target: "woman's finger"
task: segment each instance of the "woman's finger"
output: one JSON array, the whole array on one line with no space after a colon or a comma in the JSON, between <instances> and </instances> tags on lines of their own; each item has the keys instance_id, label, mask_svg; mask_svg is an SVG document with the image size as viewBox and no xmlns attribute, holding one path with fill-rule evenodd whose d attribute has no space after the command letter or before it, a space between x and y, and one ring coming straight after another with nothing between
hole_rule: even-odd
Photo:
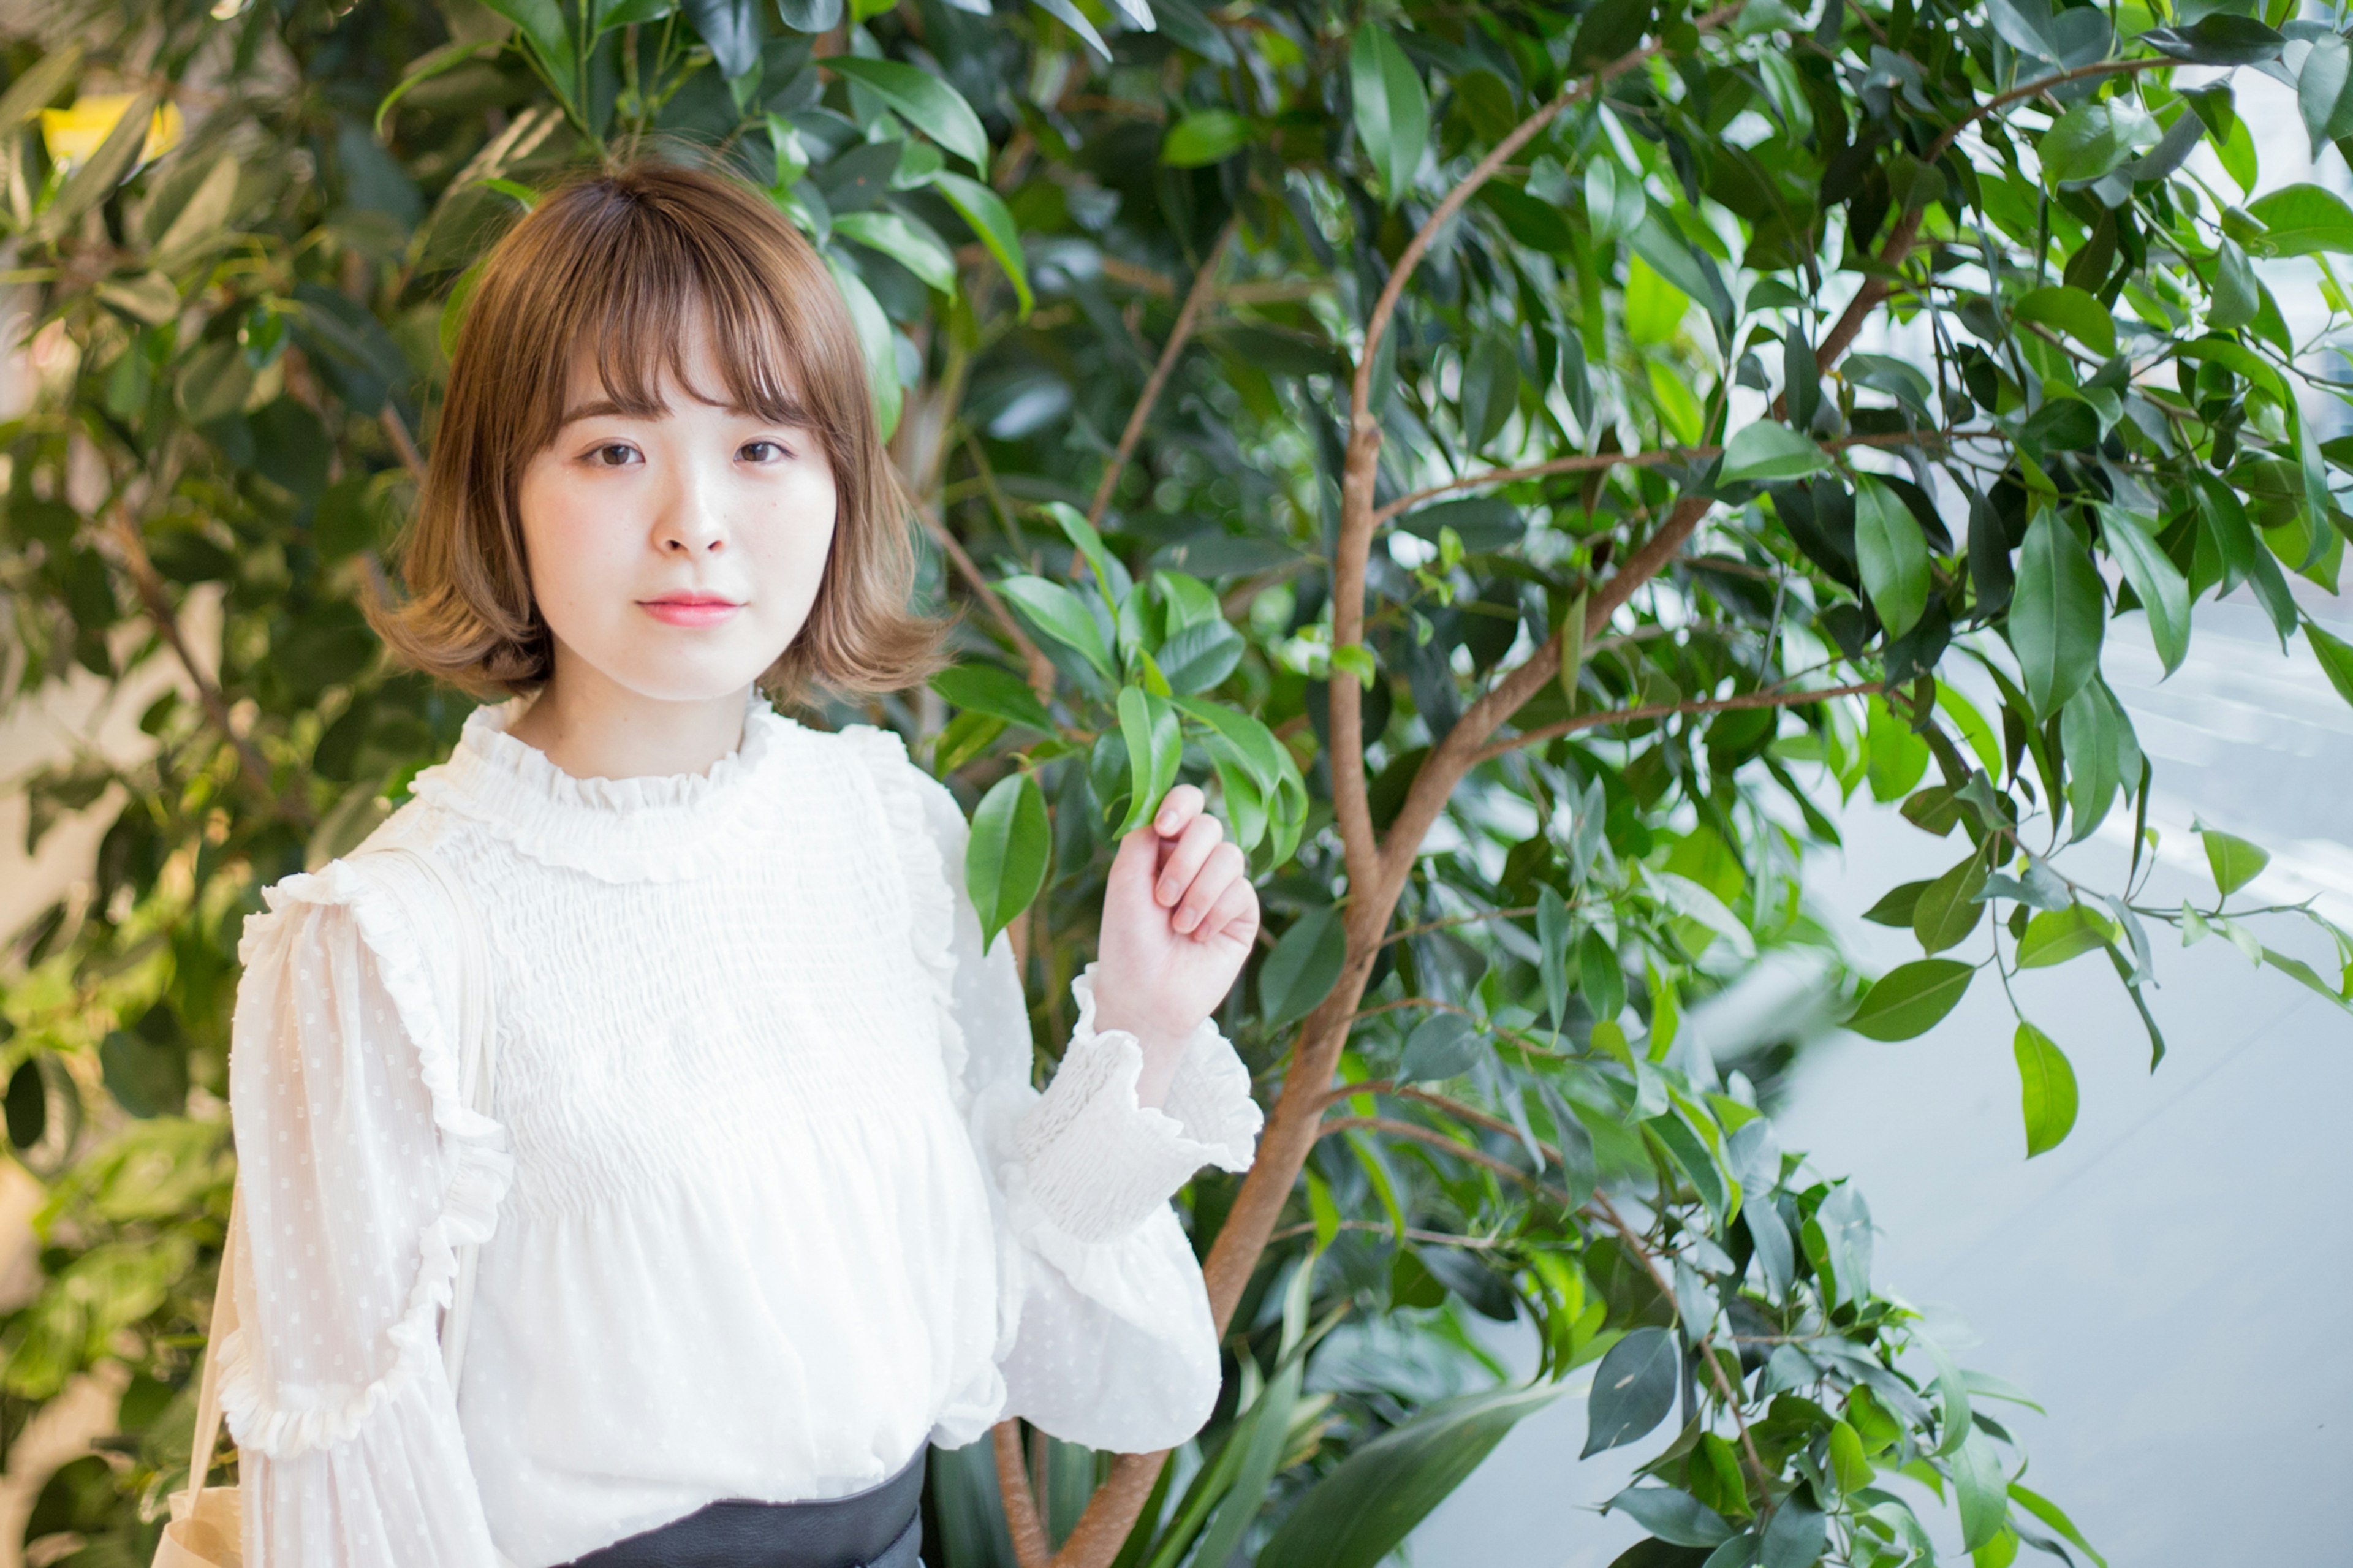
<instances>
[{"instance_id":1,"label":"woman's finger","mask_svg":"<svg viewBox=\"0 0 2353 1568\"><path fill-rule=\"evenodd\" d=\"M1229 843L1220 842L1214 847L1172 915L1175 930L1181 934L1193 933L1232 882L1242 876L1246 862L1240 851Z\"/></svg>"},{"instance_id":2,"label":"woman's finger","mask_svg":"<svg viewBox=\"0 0 2353 1568\"><path fill-rule=\"evenodd\" d=\"M1203 936L1224 936L1247 947L1256 935L1259 915L1258 902L1253 886L1246 878L1238 877L1219 896L1200 925L1199 934Z\"/></svg>"},{"instance_id":3,"label":"woman's finger","mask_svg":"<svg viewBox=\"0 0 2353 1568\"><path fill-rule=\"evenodd\" d=\"M1193 816L1171 847L1155 880L1155 894L1157 902L1165 907L1175 907L1222 838L1222 826L1215 817L1205 813Z\"/></svg>"},{"instance_id":4,"label":"woman's finger","mask_svg":"<svg viewBox=\"0 0 2353 1568\"><path fill-rule=\"evenodd\" d=\"M1166 793L1153 820L1154 829L1164 837L1171 837L1179 834L1203 812L1207 798L1198 787L1190 784L1179 784Z\"/></svg>"}]
</instances>

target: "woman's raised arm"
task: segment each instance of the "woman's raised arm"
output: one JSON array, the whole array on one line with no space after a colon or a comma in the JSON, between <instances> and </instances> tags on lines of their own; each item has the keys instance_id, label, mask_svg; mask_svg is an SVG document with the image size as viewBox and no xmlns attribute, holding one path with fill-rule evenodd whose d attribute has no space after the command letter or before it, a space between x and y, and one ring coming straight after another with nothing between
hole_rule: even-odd
<instances>
[{"instance_id":1,"label":"woman's raised arm","mask_svg":"<svg viewBox=\"0 0 2353 1568\"><path fill-rule=\"evenodd\" d=\"M1219 1353L1199 1266L1169 1199L1204 1165L1247 1170L1262 1120L1243 1064L1210 1022L1187 1037L1160 1110L1144 1108L1135 1090L1144 1057L1134 1035L1094 1029L1091 975L1073 984L1081 1017L1054 1079L1042 1093L1031 1087L1032 1053L1027 1009L1008 941L987 949L962 878L967 826L952 795L902 758L953 899L949 1009L963 1047L958 1089L997 1220L1003 1279L998 1359L1007 1384L1006 1415L1018 1415L1067 1440L1120 1452L1153 1451L1183 1441L1207 1422L1219 1389Z\"/></svg>"},{"instance_id":2,"label":"woman's raised arm","mask_svg":"<svg viewBox=\"0 0 2353 1568\"><path fill-rule=\"evenodd\" d=\"M496 1562L438 1345L438 1313L451 1299L458 1245L487 1238L512 1169L501 1128L460 1102L455 1039L428 965L396 905L361 865L343 860L268 889L269 910L247 919L228 1074L246 1226L237 1283L239 1327L219 1345L225 1416L240 1449L247 1568L492 1568Z\"/></svg>"}]
</instances>

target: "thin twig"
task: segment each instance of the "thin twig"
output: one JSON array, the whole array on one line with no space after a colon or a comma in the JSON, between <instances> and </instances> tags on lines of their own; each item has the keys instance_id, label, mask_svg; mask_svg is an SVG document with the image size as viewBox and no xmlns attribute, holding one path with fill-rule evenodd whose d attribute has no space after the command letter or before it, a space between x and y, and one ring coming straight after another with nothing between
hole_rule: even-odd
<instances>
[{"instance_id":1,"label":"thin twig","mask_svg":"<svg viewBox=\"0 0 2353 1568\"><path fill-rule=\"evenodd\" d=\"M104 531L118 549L147 617L168 644L191 683L210 721L237 752L245 782L280 814L307 827L316 820L307 805L298 798L279 796L273 786L269 765L252 743L234 725L229 705L218 683L205 672L192 652L172 601L145 549L142 538L122 505L111 509Z\"/></svg>"},{"instance_id":2,"label":"thin twig","mask_svg":"<svg viewBox=\"0 0 2353 1568\"><path fill-rule=\"evenodd\" d=\"M1200 311L1215 291L1217 271L1240 223L1239 215L1229 219L1202 263L1187 295L1168 340L1125 426L1113 456L1099 481L1088 512L1088 521L1099 529L1118 480L1141 437L1151 413L1196 326Z\"/></svg>"},{"instance_id":3,"label":"thin twig","mask_svg":"<svg viewBox=\"0 0 2353 1568\"><path fill-rule=\"evenodd\" d=\"M399 458L413 482L421 488L426 481L427 465L394 404L388 399L381 412L380 420Z\"/></svg>"},{"instance_id":4,"label":"thin twig","mask_svg":"<svg viewBox=\"0 0 2353 1568\"><path fill-rule=\"evenodd\" d=\"M1474 755L1482 763L1516 749L1587 729L1675 716L1705 714L1723 711L1800 706L1834 698L1881 691L1884 682L1867 681L1819 689L1761 691L1736 695L1733 697L1622 710L1603 710L1540 727L1486 745Z\"/></svg>"},{"instance_id":5,"label":"thin twig","mask_svg":"<svg viewBox=\"0 0 2353 1568\"><path fill-rule=\"evenodd\" d=\"M915 509L927 531L948 557L1002 630L1025 657L1029 685L1042 701L1050 699L1055 683L1053 664L1020 627L983 573L931 506L920 504Z\"/></svg>"},{"instance_id":6,"label":"thin twig","mask_svg":"<svg viewBox=\"0 0 2353 1568\"><path fill-rule=\"evenodd\" d=\"M1725 448L1718 444L1638 451L1573 456L1530 465L1487 470L1459 477L1411 492L1375 510L1375 522L1381 522L1436 497L1475 487L1563 474L1599 471L1620 466L1651 467L1677 462L1701 462L1720 456ZM1825 451L1835 452L1856 447L1881 448L1970 439L1994 432L1958 430L1927 430L1912 432L1848 436L1819 443Z\"/></svg>"}]
</instances>

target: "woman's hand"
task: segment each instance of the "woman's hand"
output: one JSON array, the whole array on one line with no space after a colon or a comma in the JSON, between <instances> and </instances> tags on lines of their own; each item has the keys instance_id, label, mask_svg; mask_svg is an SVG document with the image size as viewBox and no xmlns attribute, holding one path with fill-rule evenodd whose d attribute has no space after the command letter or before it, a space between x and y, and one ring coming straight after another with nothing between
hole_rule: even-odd
<instances>
[{"instance_id":1,"label":"woman's hand","mask_svg":"<svg viewBox=\"0 0 2353 1568\"><path fill-rule=\"evenodd\" d=\"M1250 952L1260 924L1259 904L1240 851L1223 840L1220 824L1206 813L1203 793L1189 784L1169 790L1153 820L1124 837L1109 874L1094 984L1096 1027L1131 1031L1142 1044L1145 1061L1137 1093L1144 1106L1157 1107L1176 1069L1179 1043L1224 999Z\"/></svg>"}]
</instances>

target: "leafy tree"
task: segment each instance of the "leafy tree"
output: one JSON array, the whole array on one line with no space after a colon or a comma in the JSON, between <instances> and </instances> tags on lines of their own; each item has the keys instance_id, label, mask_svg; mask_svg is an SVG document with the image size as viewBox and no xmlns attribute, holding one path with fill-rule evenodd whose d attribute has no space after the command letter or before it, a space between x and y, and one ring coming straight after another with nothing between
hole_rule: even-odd
<instances>
[{"instance_id":1,"label":"leafy tree","mask_svg":"<svg viewBox=\"0 0 2353 1568\"><path fill-rule=\"evenodd\" d=\"M656 137L702 144L765 187L822 248L861 329L942 599L964 611L964 663L874 717L902 727L976 811L971 880L987 924L1021 951L1043 1042L1060 1038L1113 838L1178 777L1204 780L1261 874L1275 935L1223 1018L1273 1097L1257 1168L1194 1184L1187 1209L1232 1360L1227 1399L1184 1456L1098 1457L1008 1428L934 1470L932 1536L947 1564L1365 1566L1384 1556L1569 1369L1598 1360L1588 1453L1673 1431L1618 1507L1651 1533L1628 1563L1901 1564L1959 1543L1989 1568L2028 1546L2100 1562L2060 1508L2021 1485L2004 1384L1958 1368L1875 1276L1862 1194L1778 1146L1754 1077L1718 1069L1678 1021L1768 951L1830 946L1799 897L1809 849L1837 837L1815 794L1862 788L1957 850L1950 872L1889 891L1871 917L1916 932L1924 953L1859 989L1849 1025L1882 1040L1919 1035L1974 984L2069 960L2110 967L2147 1017L2156 927L2220 936L2342 1004L2353 940L2303 910L2234 905L2264 853L2211 832L2211 906L2148 905L2143 819L2124 886L2076 880L2062 852L2148 796L2150 767L2101 671L2108 621L2138 613L2168 670L2185 657L2195 600L2244 587L2353 699L2353 651L2301 615L2288 576L2334 588L2349 522L2312 355L2351 313L2327 258L2353 252L2353 210L2309 184L2237 205L2184 166L2200 141L2247 194L2258 156L2218 65L2292 82L2316 149L2353 131L2341 22L2221 7L1845 0L1333 8L1301 3L787 0L76 2L2 51L0 220L37 301L32 409L2 428L9 699L81 669L115 684L164 659L179 679L142 718L154 753L130 769L87 757L25 779L36 838L62 814L120 800L90 888L16 934L5 994L11 1143L47 1184L44 1291L5 1321L5 1432L100 1362L130 1370L115 1438L50 1484L30 1528L83 1538L74 1563L144 1562L162 1491L178 1481L232 1163L220 1101L238 925L269 881L353 846L452 741L468 704L384 665L360 609L386 582L476 257L555 174ZM2076 1095L2063 1046L2021 1017L2015 1043L2028 1154L2066 1137ZM2313 257L2328 321L2299 345L2253 259ZM1475 1314L1535 1325L1539 1378L1504 1387L1469 1328Z\"/></svg>"}]
</instances>

